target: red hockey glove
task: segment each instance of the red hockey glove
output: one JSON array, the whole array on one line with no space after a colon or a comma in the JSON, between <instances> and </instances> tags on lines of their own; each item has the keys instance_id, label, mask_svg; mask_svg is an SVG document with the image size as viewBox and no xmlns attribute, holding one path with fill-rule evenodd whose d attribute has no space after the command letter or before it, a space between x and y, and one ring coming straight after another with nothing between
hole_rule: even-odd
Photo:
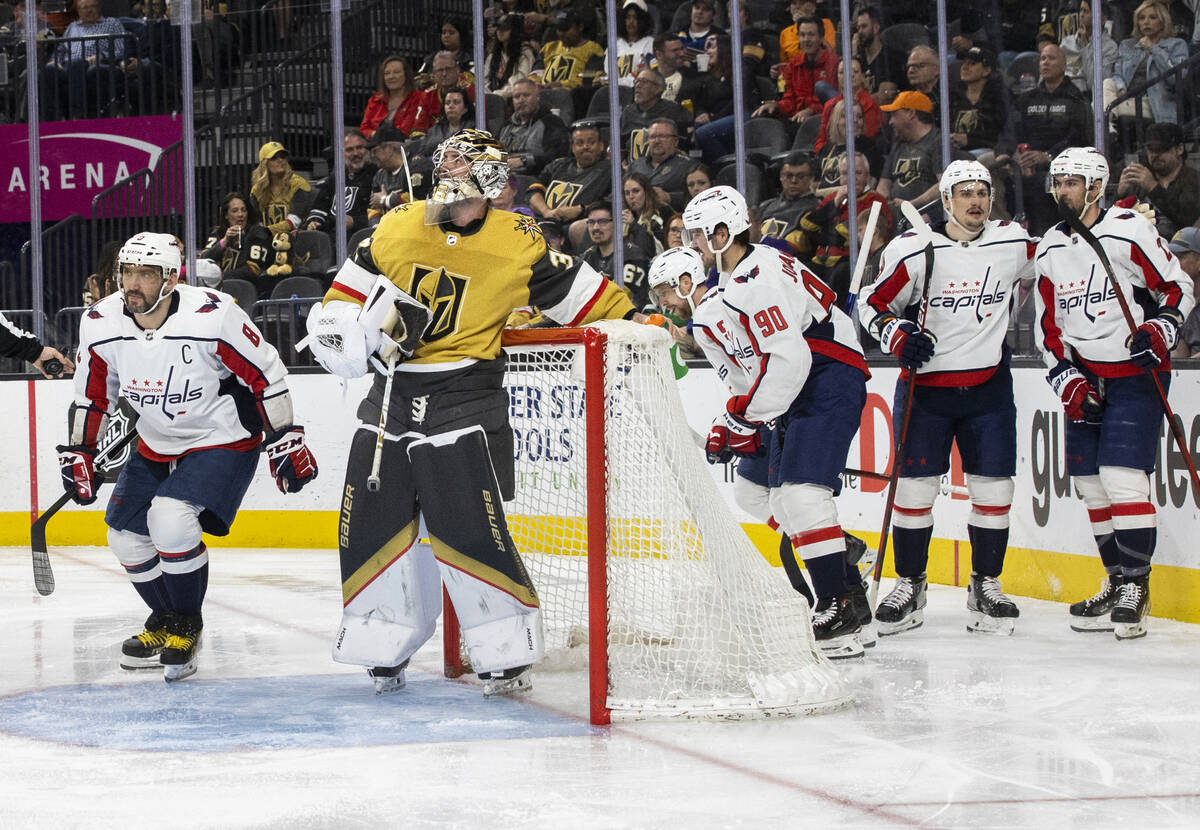
<instances>
[{"instance_id":1,"label":"red hockey glove","mask_svg":"<svg viewBox=\"0 0 1200 830\"><path fill-rule=\"evenodd\" d=\"M917 369L928 361L934 354L936 338L926 330L919 329L913 321L894 318L882 327L880 341L886 349L898 358L902 368L912 370Z\"/></svg>"},{"instance_id":2,"label":"red hockey glove","mask_svg":"<svg viewBox=\"0 0 1200 830\"><path fill-rule=\"evenodd\" d=\"M735 396L728 399L726 412L715 419L706 440L706 453L709 463L727 463L734 456L758 456L763 452L760 431L762 425L746 419L744 413L750 399L746 396Z\"/></svg>"},{"instance_id":3,"label":"red hockey glove","mask_svg":"<svg viewBox=\"0 0 1200 830\"><path fill-rule=\"evenodd\" d=\"M1093 424L1100 423L1104 406L1095 389L1079 371L1068 361L1063 360L1048 374L1047 379L1052 388L1062 401L1065 413L1073 421L1081 421Z\"/></svg>"},{"instance_id":4,"label":"red hockey glove","mask_svg":"<svg viewBox=\"0 0 1200 830\"><path fill-rule=\"evenodd\" d=\"M266 451L271 471L281 492L286 493L298 492L310 481L317 476L317 465L311 452L305 443L304 426L293 426L268 437Z\"/></svg>"},{"instance_id":5,"label":"red hockey glove","mask_svg":"<svg viewBox=\"0 0 1200 830\"><path fill-rule=\"evenodd\" d=\"M91 504L97 500L97 485L94 464L96 449L81 445L58 445L57 449L59 453L60 471L64 488L76 503L83 505Z\"/></svg>"},{"instance_id":6,"label":"red hockey glove","mask_svg":"<svg viewBox=\"0 0 1200 830\"><path fill-rule=\"evenodd\" d=\"M1146 321L1137 328L1127 341L1131 361L1144 370L1152 371L1167 359L1178 338L1179 328L1174 320L1167 316L1160 316Z\"/></svg>"}]
</instances>

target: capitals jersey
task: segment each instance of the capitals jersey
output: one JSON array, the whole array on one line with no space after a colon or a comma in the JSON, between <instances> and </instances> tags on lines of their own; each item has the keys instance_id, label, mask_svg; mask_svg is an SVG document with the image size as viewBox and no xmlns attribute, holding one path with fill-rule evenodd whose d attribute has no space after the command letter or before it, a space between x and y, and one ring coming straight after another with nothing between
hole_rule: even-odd
<instances>
[{"instance_id":1,"label":"capitals jersey","mask_svg":"<svg viewBox=\"0 0 1200 830\"><path fill-rule=\"evenodd\" d=\"M1063 222L1050 229L1038 245L1036 257L1037 281L1035 299L1045 362L1051 367L1072 357L1100 377L1123 377L1141 374L1141 369L1129 359L1129 328L1113 288L1095 251ZM1150 222L1135 211L1109 207L1090 229L1106 252L1121 291L1127 301L1136 326L1171 307L1185 320L1194 305L1192 282Z\"/></svg>"},{"instance_id":2,"label":"capitals jersey","mask_svg":"<svg viewBox=\"0 0 1200 830\"><path fill-rule=\"evenodd\" d=\"M881 253L880 276L859 309L861 323L877 339L888 320L899 317L920 323L937 339L933 357L917 370L917 385L961 387L980 385L989 379L1006 358L1006 337L1019 281L1033 279L1035 243L1021 227L1013 222L988 220L976 239L961 243L932 228L934 243L933 268L923 318L920 307L926 279L925 238L910 231L892 240Z\"/></svg>"},{"instance_id":3,"label":"capitals jersey","mask_svg":"<svg viewBox=\"0 0 1200 830\"><path fill-rule=\"evenodd\" d=\"M835 292L792 256L772 247L752 244L721 288L708 291L698 308L692 329L707 356L734 393L751 396L744 417L755 422L769 422L786 412L805 384L813 363L836 360L869 373L850 318L834 306Z\"/></svg>"},{"instance_id":4,"label":"capitals jersey","mask_svg":"<svg viewBox=\"0 0 1200 830\"><path fill-rule=\"evenodd\" d=\"M548 248L538 224L525 215L489 209L483 218L464 228L425 224L425 203L420 201L395 207L385 215L371 237L363 241L352 255L353 266L341 269L325 299L362 303L380 273L433 311L431 321L412 357L396 368L401 372L445 371L500 357L502 330L512 309L535 305L547 318L564 325L580 325L604 318L633 316L633 307L620 288L578 258Z\"/></svg>"},{"instance_id":5,"label":"capitals jersey","mask_svg":"<svg viewBox=\"0 0 1200 830\"><path fill-rule=\"evenodd\" d=\"M71 443L95 446L104 414L115 411L119 397L124 397L138 413L139 453L152 460L167 461L194 450L220 447L239 450L253 450L261 441L265 423L281 420L266 418L264 407L275 407L285 399L290 424L290 408L285 369L274 347L270 345L230 295L180 284L164 302L170 304L168 316L158 330L144 330L126 310L120 293L108 296L87 309L81 318L75 379L75 406L87 415L73 420Z\"/></svg>"}]
</instances>

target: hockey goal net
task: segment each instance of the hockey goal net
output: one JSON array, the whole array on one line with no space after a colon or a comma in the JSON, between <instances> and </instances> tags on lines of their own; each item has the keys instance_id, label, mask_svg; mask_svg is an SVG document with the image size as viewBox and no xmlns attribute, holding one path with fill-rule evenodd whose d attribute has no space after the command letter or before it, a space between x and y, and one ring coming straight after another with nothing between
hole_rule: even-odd
<instances>
[{"instance_id":1,"label":"hockey goal net","mask_svg":"<svg viewBox=\"0 0 1200 830\"><path fill-rule=\"evenodd\" d=\"M592 723L607 723L612 715L638 717L691 716L737 717L809 713L840 707L849 700L837 674L814 646L807 606L752 545L720 495L686 421L671 365L669 335L663 329L621 321L611 321L584 328L511 331L505 334L510 417L515 436L516 496L506 507L510 530L536 587L541 603L549 666L587 666ZM446 608L446 674L453 676L469 670L450 608Z\"/></svg>"}]
</instances>

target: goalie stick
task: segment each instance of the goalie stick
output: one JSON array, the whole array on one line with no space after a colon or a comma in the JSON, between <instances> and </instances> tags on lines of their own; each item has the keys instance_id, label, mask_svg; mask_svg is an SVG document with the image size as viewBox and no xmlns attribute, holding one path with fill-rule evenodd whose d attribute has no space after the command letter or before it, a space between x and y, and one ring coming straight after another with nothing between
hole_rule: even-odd
<instances>
[{"instance_id":1,"label":"goalie stick","mask_svg":"<svg viewBox=\"0 0 1200 830\"><path fill-rule=\"evenodd\" d=\"M72 498L72 494L64 491L63 495L33 522L30 533L33 575L35 587L40 595L49 596L55 589L55 580L48 554L46 539L46 525ZM138 435L136 428L131 425L127 433L115 443L106 448L103 454L96 459L97 476L96 489L105 483L106 477L102 467L103 463L117 457Z\"/></svg>"},{"instance_id":2,"label":"goalie stick","mask_svg":"<svg viewBox=\"0 0 1200 830\"><path fill-rule=\"evenodd\" d=\"M874 570L869 596L869 605L874 613L882 574L899 476L907 439L907 435L915 389L917 372L915 368L910 371L904 409L901 421L901 428L893 447L892 471L888 478L888 488L878 550L874 565ZM912 202L902 201L900 205L902 215L911 224L913 232L927 241L924 249L925 277L921 296L920 329L923 330L934 261L934 236Z\"/></svg>"},{"instance_id":3,"label":"goalie stick","mask_svg":"<svg viewBox=\"0 0 1200 830\"><path fill-rule=\"evenodd\" d=\"M1131 336L1136 332L1137 328L1127 300L1117 280L1110 260L1101 243L1077 215L1063 204L1059 202L1059 213L1074 233L1078 234L1095 252L1106 274L1107 279L1117 299ZM1181 425L1177 422L1156 370L1146 370L1153 382L1156 389L1171 432L1187 466L1194 495L1200 498L1200 478L1190 452Z\"/></svg>"}]
</instances>

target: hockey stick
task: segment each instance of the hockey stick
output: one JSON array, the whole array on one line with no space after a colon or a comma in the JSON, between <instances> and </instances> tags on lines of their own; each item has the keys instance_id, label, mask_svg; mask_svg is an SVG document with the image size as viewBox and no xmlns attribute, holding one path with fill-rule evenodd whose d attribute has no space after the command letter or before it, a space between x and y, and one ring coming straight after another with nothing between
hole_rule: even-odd
<instances>
[{"instance_id":1,"label":"hockey stick","mask_svg":"<svg viewBox=\"0 0 1200 830\"><path fill-rule=\"evenodd\" d=\"M910 372L900 432L893 447L892 470L889 480L879 544L868 601L873 613L875 608L889 536L890 524L907 437L912 405L915 393L917 371L913 368ZM934 236L911 202L900 202L901 212L910 224L914 232L926 240L924 252L925 270L921 299L921 317L920 328L923 330L934 260Z\"/></svg>"},{"instance_id":2,"label":"hockey stick","mask_svg":"<svg viewBox=\"0 0 1200 830\"><path fill-rule=\"evenodd\" d=\"M392 389L395 371L398 349L392 349L388 355L387 374L382 400L380 420L370 475L367 480L367 488L369 492L378 492L380 488L380 470Z\"/></svg>"},{"instance_id":3,"label":"hockey stick","mask_svg":"<svg viewBox=\"0 0 1200 830\"><path fill-rule=\"evenodd\" d=\"M891 475L872 471L850 468L845 468L844 473L845 475L882 481L890 481ZM940 487L940 491L948 494L969 497L969 491L965 486L943 483Z\"/></svg>"},{"instance_id":4,"label":"hockey stick","mask_svg":"<svg viewBox=\"0 0 1200 830\"><path fill-rule=\"evenodd\" d=\"M881 202L873 201L869 213L866 228L859 246L858 257L849 289L845 311L848 316L853 314L861 285L870 251L870 245L874 235L876 224L880 210Z\"/></svg>"},{"instance_id":5,"label":"hockey stick","mask_svg":"<svg viewBox=\"0 0 1200 830\"><path fill-rule=\"evenodd\" d=\"M1075 212L1060 203L1059 208L1060 214L1074 232L1080 236L1094 251L1106 273L1106 277L1117 299L1131 336L1137 331L1137 325L1132 315L1129 305L1117 280L1113 268L1105 250L1100 242ZM1156 370L1145 370L1151 378L1155 386L1172 434L1187 466L1194 494L1200 498L1200 478L1190 452L1181 425L1177 422Z\"/></svg>"},{"instance_id":6,"label":"hockey stick","mask_svg":"<svg viewBox=\"0 0 1200 830\"><path fill-rule=\"evenodd\" d=\"M33 522L30 533L33 574L35 587L40 595L49 596L55 589L55 580L48 554L48 547L46 541L46 525L72 498L70 491L65 493ZM114 458L138 436L136 428L132 427L120 440L106 448L102 456L96 459L97 472L95 485L97 489L105 483L106 478L103 470L99 469L104 463Z\"/></svg>"}]
</instances>

